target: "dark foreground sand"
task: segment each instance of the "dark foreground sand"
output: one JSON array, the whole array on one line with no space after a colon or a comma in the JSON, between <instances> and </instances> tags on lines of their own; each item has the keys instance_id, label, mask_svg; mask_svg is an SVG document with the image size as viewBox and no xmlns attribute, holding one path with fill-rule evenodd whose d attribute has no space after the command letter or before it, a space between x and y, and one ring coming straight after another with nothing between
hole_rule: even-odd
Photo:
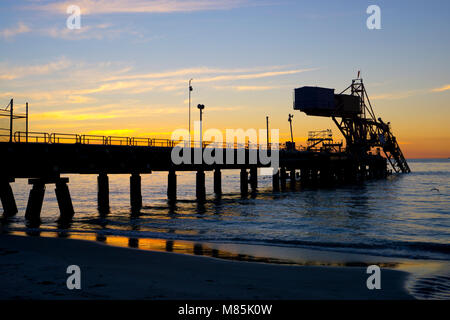
<instances>
[{"instance_id":1,"label":"dark foreground sand","mask_svg":"<svg viewBox=\"0 0 450 320\"><path fill-rule=\"evenodd\" d=\"M366 268L356 267L288 266L272 264L230 261L200 256L194 256L162 252L153 252L109 246L80 240L0 235L0 299L408 299L412 298L403 287L408 273L401 271L382 269L382 290L368 290L366 286ZM68 290L66 286L66 268L73 264L81 266L82 290Z\"/></svg>"}]
</instances>

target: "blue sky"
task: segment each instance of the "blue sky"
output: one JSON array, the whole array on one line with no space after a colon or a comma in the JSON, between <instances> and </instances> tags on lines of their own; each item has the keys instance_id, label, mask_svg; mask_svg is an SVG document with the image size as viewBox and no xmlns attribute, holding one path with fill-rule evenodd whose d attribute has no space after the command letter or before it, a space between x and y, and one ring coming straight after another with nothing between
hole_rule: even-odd
<instances>
[{"instance_id":1,"label":"blue sky","mask_svg":"<svg viewBox=\"0 0 450 320\"><path fill-rule=\"evenodd\" d=\"M242 0L208 1L202 0L174 1L111 0L107 1L13 1L7 0L0 3L0 63L1 101L6 102L13 96L20 104L29 101L35 116L32 125L37 130L51 131L106 132L113 130L129 134L145 134L166 135L172 130L187 126L186 99L186 81L194 77L193 102L207 105L206 115L209 126L221 129L229 127L264 127L266 114L270 115L272 124L288 135L287 114L292 111L292 89L304 85L314 85L344 89L360 69L375 106L375 112L391 122L410 155L447 156L450 150L450 134L447 125L449 119L450 67L449 63L450 1L300 1ZM306 135L308 130L334 128L329 119L311 118L296 112L294 121L295 133L301 141ZM66 8L70 3L81 7L81 30L66 29ZM381 30L369 30L366 26L366 7L376 3L381 9ZM441 149L430 149L430 141Z\"/></svg>"}]
</instances>

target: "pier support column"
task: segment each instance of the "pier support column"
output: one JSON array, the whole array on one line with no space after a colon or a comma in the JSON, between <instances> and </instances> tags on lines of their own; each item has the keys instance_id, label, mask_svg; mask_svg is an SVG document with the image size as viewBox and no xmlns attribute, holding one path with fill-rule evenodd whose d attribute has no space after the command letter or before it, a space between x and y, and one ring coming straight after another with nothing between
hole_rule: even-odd
<instances>
[{"instance_id":1,"label":"pier support column","mask_svg":"<svg viewBox=\"0 0 450 320\"><path fill-rule=\"evenodd\" d=\"M306 168L302 168L300 172L300 183L302 188L305 188L309 186L310 170Z\"/></svg>"},{"instance_id":2,"label":"pier support column","mask_svg":"<svg viewBox=\"0 0 450 320\"><path fill-rule=\"evenodd\" d=\"M13 216L18 212L17 207L12 189L10 185L10 182L14 182L16 180L12 179L0 179L0 198L3 208L3 214L5 217L9 217Z\"/></svg>"},{"instance_id":3,"label":"pier support column","mask_svg":"<svg viewBox=\"0 0 450 320\"><path fill-rule=\"evenodd\" d=\"M280 190L280 172L278 168L275 173L274 173L272 177L272 181L273 191L275 192L279 192Z\"/></svg>"},{"instance_id":4,"label":"pier support column","mask_svg":"<svg viewBox=\"0 0 450 320\"><path fill-rule=\"evenodd\" d=\"M141 175L137 173L133 173L130 177L130 202L132 210L137 210L141 209L142 205L141 181Z\"/></svg>"},{"instance_id":5,"label":"pier support column","mask_svg":"<svg viewBox=\"0 0 450 320\"><path fill-rule=\"evenodd\" d=\"M286 170L283 166L280 170L280 183L281 191L286 191L286 183L287 175Z\"/></svg>"},{"instance_id":6,"label":"pier support column","mask_svg":"<svg viewBox=\"0 0 450 320\"><path fill-rule=\"evenodd\" d=\"M201 201L205 200L206 195L205 180L205 174L204 170L200 169L202 170L198 170L196 174L196 194L197 200Z\"/></svg>"},{"instance_id":7,"label":"pier support column","mask_svg":"<svg viewBox=\"0 0 450 320\"><path fill-rule=\"evenodd\" d=\"M257 192L258 180L257 171L257 167L251 167L250 170L250 184L252 193L256 193Z\"/></svg>"},{"instance_id":8,"label":"pier support column","mask_svg":"<svg viewBox=\"0 0 450 320\"><path fill-rule=\"evenodd\" d=\"M243 197L248 195L248 174L247 169L243 168L240 173L240 184L241 196L243 196Z\"/></svg>"},{"instance_id":9,"label":"pier support column","mask_svg":"<svg viewBox=\"0 0 450 320\"><path fill-rule=\"evenodd\" d=\"M345 173L343 167L342 168L340 164L336 169L336 174L337 184L340 185L344 184L345 182Z\"/></svg>"},{"instance_id":10,"label":"pier support column","mask_svg":"<svg viewBox=\"0 0 450 320\"><path fill-rule=\"evenodd\" d=\"M357 180L357 175L358 171L355 164L351 163L347 163L344 168L344 178L346 183L351 184L355 183Z\"/></svg>"},{"instance_id":11,"label":"pier support column","mask_svg":"<svg viewBox=\"0 0 450 320\"><path fill-rule=\"evenodd\" d=\"M176 199L176 183L177 185L176 179L176 175L175 170L169 170L168 177L168 187L167 192L168 200L171 201L175 201Z\"/></svg>"},{"instance_id":12,"label":"pier support column","mask_svg":"<svg viewBox=\"0 0 450 320\"><path fill-rule=\"evenodd\" d=\"M361 181L361 182L366 180L367 176L366 165L365 163L361 163L359 167L359 181Z\"/></svg>"},{"instance_id":13,"label":"pier support column","mask_svg":"<svg viewBox=\"0 0 450 320\"><path fill-rule=\"evenodd\" d=\"M34 221L39 220L43 202L45 191L45 184L37 179L29 179L29 184L33 185L30 191L26 210L25 215L26 220Z\"/></svg>"},{"instance_id":14,"label":"pier support column","mask_svg":"<svg viewBox=\"0 0 450 320\"><path fill-rule=\"evenodd\" d=\"M222 193L222 177L220 169L215 169L214 172L214 193L217 195L221 195Z\"/></svg>"},{"instance_id":15,"label":"pier support column","mask_svg":"<svg viewBox=\"0 0 450 320\"><path fill-rule=\"evenodd\" d=\"M56 184L55 192L58 204L60 211L60 218L63 220L70 220L74 215L74 211L69 190L67 184L69 180L68 178L61 178L56 181L55 186Z\"/></svg>"},{"instance_id":16,"label":"pier support column","mask_svg":"<svg viewBox=\"0 0 450 320\"><path fill-rule=\"evenodd\" d=\"M98 186L98 209L101 213L105 213L109 212L110 207L109 202L109 178L107 174L105 173L100 173L97 178Z\"/></svg>"},{"instance_id":17,"label":"pier support column","mask_svg":"<svg viewBox=\"0 0 450 320\"><path fill-rule=\"evenodd\" d=\"M318 170L316 168L312 168L310 174L311 174L311 178L310 180L311 184L313 187L317 187L318 181Z\"/></svg>"},{"instance_id":18,"label":"pier support column","mask_svg":"<svg viewBox=\"0 0 450 320\"><path fill-rule=\"evenodd\" d=\"M290 177L290 189L294 191L296 190L296 184L295 169L291 169L293 170L290 170L289 179Z\"/></svg>"},{"instance_id":19,"label":"pier support column","mask_svg":"<svg viewBox=\"0 0 450 320\"><path fill-rule=\"evenodd\" d=\"M323 186L330 186L331 184L331 173L328 167L321 167L320 170L320 185Z\"/></svg>"}]
</instances>

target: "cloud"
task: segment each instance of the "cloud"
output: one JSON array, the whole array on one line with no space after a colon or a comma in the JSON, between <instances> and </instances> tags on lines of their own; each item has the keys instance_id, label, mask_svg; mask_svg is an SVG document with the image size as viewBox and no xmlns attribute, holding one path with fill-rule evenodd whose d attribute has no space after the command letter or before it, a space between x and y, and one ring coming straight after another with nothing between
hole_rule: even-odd
<instances>
[{"instance_id":1,"label":"cloud","mask_svg":"<svg viewBox=\"0 0 450 320\"><path fill-rule=\"evenodd\" d=\"M392 100L409 98L409 97L424 93L424 91L422 90L414 90L412 91L390 93L374 95L370 97L370 100Z\"/></svg>"},{"instance_id":2,"label":"cloud","mask_svg":"<svg viewBox=\"0 0 450 320\"><path fill-rule=\"evenodd\" d=\"M445 85L445 86L437 88L432 89L431 91L434 92L442 92L450 90L450 85Z\"/></svg>"},{"instance_id":3,"label":"cloud","mask_svg":"<svg viewBox=\"0 0 450 320\"><path fill-rule=\"evenodd\" d=\"M277 89L281 87L277 86L259 86L247 85L243 85L241 86L214 86L214 89L223 90L229 90L229 89L237 91L263 91Z\"/></svg>"},{"instance_id":4,"label":"cloud","mask_svg":"<svg viewBox=\"0 0 450 320\"><path fill-rule=\"evenodd\" d=\"M75 3L81 8L81 15L90 14L102 14L125 13L165 13L188 12L217 10L227 10L250 5L256 3L255 1L245 0L224 0L220 1L204 0L117 0L80 0ZM74 1L63 1L63 2L43 4L36 4L29 6L30 9L39 10L55 13L62 13L66 14L67 7L74 4Z\"/></svg>"},{"instance_id":5,"label":"cloud","mask_svg":"<svg viewBox=\"0 0 450 320\"><path fill-rule=\"evenodd\" d=\"M116 129L114 130L98 130L90 131L86 134L92 135L111 136L128 136L133 133L137 131L133 129Z\"/></svg>"},{"instance_id":6,"label":"cloud","mask_svg":"<svg viewBox=\"0 0 450 320\"><path fill-rule=\"evenodd\" d=\"M156 79L173 77L182 76L192 76L208 74L228 74L245 73L254 72L275 70L283 68L283 66L271 66L251 68L233 68L229 69L219 68L215 68L200 66L201 67L186 68L175 70L161 72L151 73L136 74L126 75L117 76L104 79L105 81L122 80L149 79ZM193 79L195 84L196 79Z\"/></svg>"},{"instance_id":7,"label":"cloud","mask_svg":"<svg viewBox=\"0 0 450 320\"><path fill-rule=\"evenodd\" d=\"M197 82L211 82L215 81L236 80L244 80L264 78L271 77L286 75L291 75L309 71L318 70L316 69L293 69L295 70L275 71L263 72L257 73L253 73L233 75L225 75L207 78L198 79Z\"/></svg>"},{"instance_id":8,"label":"cloud","mask_svg":"<svg viewBox=\"0 0 450 320\"><path fill-rule=\"evenodd\" d=\"M61 92L53 92L51 96L59 96L63 95L80 96L110 92L123 92L127 94L139 94L155 90L162 91L173 91L182 90L186 85L187 77L196 73L198 75L205 72L208 76L195 78L194 87L196 83L205 83L207 84L228 81L245 80L249 80L274 77L296 74L316 69L297 69L278 71L270 71L243 73L237 73L241 71L248 71L251 69L218 69L203 67L193 69L184 69L155 73L148 73L140 75L118 75L108 76L104 78L97 78L92 87L68 90L64 90ZM238 85L226 87L240 91L247 91L268 90L276 88L272 86ZM80 74L80 83L84 83L84 79L89 78ZM224 73L231 72L231 74L219 75L214 74L214 72ZM274 68L269 66L266 69L272 70ZM72 77L73 83L76 83L76 79ZM215 88L222 88L217 86L212 86ZM110 79L118 79L113 81Z\"/></svg>"},{"instance_id":9,"label":"cloud","mask_svg":"<svg viewBox=\"0 0 450 320\"><path fill-rule=\"evenodd\" d=\"M12 67L8 65L0 65L0 79L9 80L26 77L26 76L51 74L51 73L67 69L71 66L71 62L67 59L65 57L61 57L56 61L43 64L27 66L17 67Z\"/></svg>"},{"instance_id":10,"label":"cloud","mask_svg":"<svg viewBox=\"0 0 450 320\"><path fill-rule=\"evenodd\" d=\"M106 37L111 38L117 37L123 30L116 29L112 30L110 24L99 24L97 25L86 26L84 25L79 29L69 29L65 27L61 28L54 27L43 29L38 30L38 33L42 35L47 36L54 38L68 40L76 40L93 39L100 40Z\"/></svg>"},{"instance_id":11,"label":"cloud","mask_svg":"<svg viewBox=\"0 0 450 320\"><path fill-rule=\"evenodd\" d=\"M0 31L0 36L6 39L9 39L19 34L21 34L26 33L31 31L31 29L26 25L22 22L20 22L14 27L1 30Z\"/></svg>"}]
</instances>

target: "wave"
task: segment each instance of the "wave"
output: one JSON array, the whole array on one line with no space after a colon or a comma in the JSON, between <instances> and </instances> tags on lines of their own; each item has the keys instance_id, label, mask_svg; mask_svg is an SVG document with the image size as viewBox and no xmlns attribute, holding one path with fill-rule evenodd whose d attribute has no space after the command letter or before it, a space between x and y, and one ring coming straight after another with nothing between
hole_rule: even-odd
<instances>
[{"instance_id":1,"label":"wave","mask_svg":"<svg viewBox=\"0 0 450 320\"><path fill-rule=\"evenodd\" d=\"M154 238L166 240L201 242L247 244L276 246L285 247L299 247L309 249L333 251L345 252L390 257L417 259L450 260L450 244L433 242L420 242L376 240L372 243L362 242L334 242L299 240L266 239L234 237L216 237L196 235L168 233L164 231L144 231L122 230L107 229L97 230L87 230L79 229L63 230L47 228L39 228L35 229L27 228L12 228L8 230L39 232L52 232L96 234L106 236L119 236L133 238Z\"/></svg>"}]
</instances>

